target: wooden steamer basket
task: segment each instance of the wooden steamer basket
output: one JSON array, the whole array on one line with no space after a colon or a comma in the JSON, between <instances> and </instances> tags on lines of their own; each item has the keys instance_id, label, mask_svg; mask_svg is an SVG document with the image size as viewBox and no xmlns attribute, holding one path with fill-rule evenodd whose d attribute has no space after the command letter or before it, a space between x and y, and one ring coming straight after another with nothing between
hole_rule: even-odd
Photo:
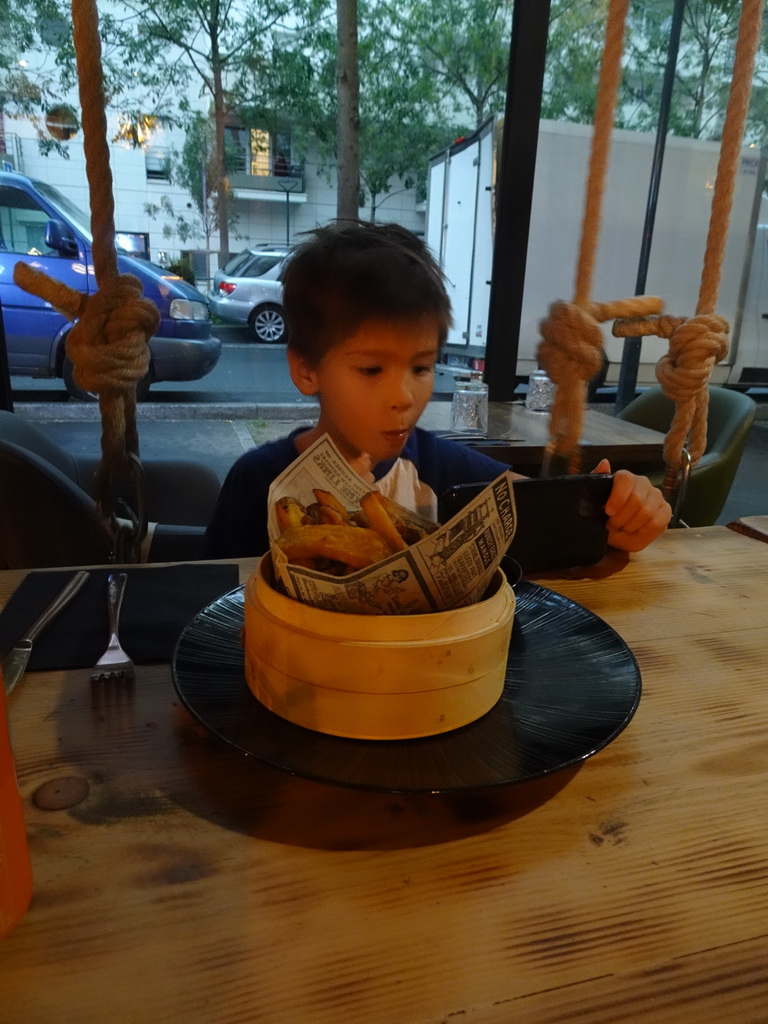
<instances>
[{"instance_id":1,"label":"wooden steamer basket","mask_svg":"<svg viewBox=\"0 0 768 1024\"><path fill-rule=\"evenodd\" d=\"M360 615L321 610L284 596L272 586L271 558L267 554L245 586L245 668L247 683L258 700L273 712L298 725L324 733L358 739L397 740L435 735L466 725L488 712L502 694L516 598L501 569L497 570L485 598L477 604L445 612L410 615Z\"/></svg>"}]
</instances>

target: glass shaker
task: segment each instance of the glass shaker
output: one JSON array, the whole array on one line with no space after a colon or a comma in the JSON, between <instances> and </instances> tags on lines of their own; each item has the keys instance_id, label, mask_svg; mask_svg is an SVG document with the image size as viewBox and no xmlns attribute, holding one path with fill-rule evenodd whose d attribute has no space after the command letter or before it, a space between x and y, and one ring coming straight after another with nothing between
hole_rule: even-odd
<instances>
[{"instance_id":1,"label":"glass shaker","mask_svg":"<svg viewBox=\"0 0 768 1024\"><path fill-rule=\"evenodd\" d=\"M25 914L32 894L32 875L20 794L18 788L7 723L4 688L0 669L0 940L9 934Z\"/></svg>"},{"instance_id":2,"label":"glass shaker","mask_svg":"<svg viewBox=\"0 0 768 1024\"><path fill-rule=\"evenodd\" d=\"M525 403L526 410L539 412L547 412L551 410L554 399L555 385L542 368L532 371L529 377Z\"/></svg>"},{"instance_id":3,"label":"glass shaker","mask_svg":"<svg viewBox=\"0 0 768 1024\"><path fill-rule=\"evenodd\" d=\"M474 371L467 375L458 376L455 381L451 410L451 431L463 434L486 435L488 427L488 386L483 381L480 371Z\"/></svg>"}]
</instances>

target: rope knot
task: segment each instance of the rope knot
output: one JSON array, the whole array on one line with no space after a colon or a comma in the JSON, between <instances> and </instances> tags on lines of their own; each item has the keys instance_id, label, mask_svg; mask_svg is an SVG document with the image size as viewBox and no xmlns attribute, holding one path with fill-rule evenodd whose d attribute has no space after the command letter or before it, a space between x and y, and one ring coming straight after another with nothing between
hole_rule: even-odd
<instances>
[{"instance_id":1,"label":"rope knot","mask_svg":"<svg viewBox=\"0 0 768 1024\"><path fill-rule=\"evenodd\" d=\"M89 297L82 316L72 329L67 340L67 354L75 365L75 379L78 386L88 391L128 391L147 374L149 363L148 340L159 328L160 318L156 305L143 297L141 282L132 275L122 274L108 282L105 287Z\"/></svg>"},{"instance_id":2,"label":"rope knot","mask_svg":"<svg viewBox=\"0 0 768 1024\"><path fill-rule=\"evenodd\" d=\"M569 459L572 473L577 471L579 460L579 444L585 394L587 382L598 373L602 365L603 336L600 327L591 310L570 302L556 301L550 305L548 316L540 324L542 339L538 348L538 359L557 386L550 418L550 441L547 447L547 460L556 453Z\"/></svg>"},{"instance_id":3,"label":"rope knot","mask_svg":"<svg viewBox=\"0 0 768 1024\"><path fill-rule=\"evenodd\" d=\"M550 304L548 317L541 321L540 328L542 339L538 349L538 356L553 381L559 385L576 377L586 382L593 378L602 367L603 336L599 324L591 312L569 302L559 301Z\"/></svg>"},{"instance_id":4,"label":"rope knot","mask_svg":"<svg viewBox=\"0 0 768 1024\"><path fill-rule=\"evenodd\" d=\"M656 367L656 375L665 394L676 403L675 413L665 441L664 455L670 479L678 472L681 464L683 447L687 446L693 466L697 464L706 449L709 395L708 384L713 366L727 355L729 323L718 314L699 314L681 322L671 334L668 353L660 358Z\"/></svg>"},{"instance_id":5,"label":"rope knot","mask_svg":"<svg viewBox=\"0 0 768 1024\"><path fill-rule=\"evenodd\" d=\"M701 314L683 320L677 324L669 336L669 351L657 362L656 375L665 393L675 401L685 401L707 386L714 365L722 360L728 353L728 337L729 323L722 317L715 314Z\"/></svg>"}]
</instances>

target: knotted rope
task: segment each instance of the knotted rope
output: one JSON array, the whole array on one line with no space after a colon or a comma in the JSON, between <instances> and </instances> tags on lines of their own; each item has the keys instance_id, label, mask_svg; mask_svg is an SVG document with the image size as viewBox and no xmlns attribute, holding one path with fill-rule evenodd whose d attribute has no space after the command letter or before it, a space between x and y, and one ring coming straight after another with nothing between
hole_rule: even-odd
<instances>
[{"instance_id":1,"label":"knotted rope","mask_svg":"<svg viewBox=\"0 0 768 1024\"><path fill-rule=\"evenodd\" d=\"M604 304L591 303L590 298L601 215L602 198L607 171L614 111L620 78L624 28L630 0L611 0L608 13L605 43L598 87L593 137L573 303L561 301L553 303L540 326L543 339L537 353L539 361L556 385L543 471L548 471L553 455L557 454L568 459L570 472L578 472L580 464L579 441L581 434L588 382L596 375L602 364L603 340L599 324L601 320L614 319L618 308L625 310L624 316L637 316L660 311L661 300L645 297Z\"/></svg>"},{"instance_id":2,"label":"knotted rope","mask_svg":"<svg viewBox=\"0 0 768 1024\"><path fill-rule=\"evenodd\" d=\"M669 339L669 352L658 361L656 375L664 393L676 403L674 416L665 441L664 456L667 468L663 488L666 498L674 492L686 448L693 466L699 461L706 448L709 384L713 367L728 354L728 321L715 314L742 142L748 109L756 55L760 40L763 0L743 0L734 59L734 73L726 111L696 313L692 318L664 316L644 321L620 321L614 324L612 333L619 337L655 335Z\"/></svg>"},{"instance_id":3,"label":"knotted rope","mask_svg":"<svg viewBox=\"0 0 768 1024\"><path fill-rule=\"evenodd\" d=\"M113 512L112 481L141 471L136 414L136 384L148 373L149 361L148 340L159 328L160 316L155 304L143 297L141 282L131 275L119 275L114 238L114 204L108 144L97 6L95 0L71 0L82 116L86 170L90 193L93 264L98 291L88 297L19 262L13 271L16 284L50 303L71 320L76 321L67 338L67 354L75 366L74 379L80 388L98 393L102 425L101 444L102 456L95 480L96 500L114 535L119 532ZM123 560L135 560L147 523L135 524L130 543L125 546Z\"/></svg>"},{"instance_id":4,"label":"knotted rope","mask_svg":"<svg viewBox=\"0 0 768 1024\"><path fill-rule=\"evenodd\" d=\"M542 339L538 348L538 358L556 386L549 424L550 439L545 456L545 470L548 470L552 456L556 453L569 458L570 472L579 472L579 447L587 384L600 370L602 363L603 338L599 323L621 316L641 316L661 311L662 303L657 297L639 296L610 303L589 303L584 307L561 300L550 305L548 317L540 323Z\"/></svg>"}]
</instances>

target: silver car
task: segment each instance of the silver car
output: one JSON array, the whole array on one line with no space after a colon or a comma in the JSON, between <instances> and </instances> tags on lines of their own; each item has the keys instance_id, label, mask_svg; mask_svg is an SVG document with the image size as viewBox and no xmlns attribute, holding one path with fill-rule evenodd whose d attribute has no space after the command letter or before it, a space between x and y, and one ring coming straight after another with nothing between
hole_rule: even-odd
<instances>
[{"instance_id":1,"label":"silver car","mask_svg":"<svg viewBox=\"0 0 768 1024\"><path fill-rule=\"evenodd\" d=\"M224 320L248 325L256 341L278 343L285 342L286 330L282 306L282 287L279 277L283 264L291 249L278 245L261 245L243 251L229 260L224 267L216 272L208 296L211 311Z\"/></svg>"}]
</instances>

